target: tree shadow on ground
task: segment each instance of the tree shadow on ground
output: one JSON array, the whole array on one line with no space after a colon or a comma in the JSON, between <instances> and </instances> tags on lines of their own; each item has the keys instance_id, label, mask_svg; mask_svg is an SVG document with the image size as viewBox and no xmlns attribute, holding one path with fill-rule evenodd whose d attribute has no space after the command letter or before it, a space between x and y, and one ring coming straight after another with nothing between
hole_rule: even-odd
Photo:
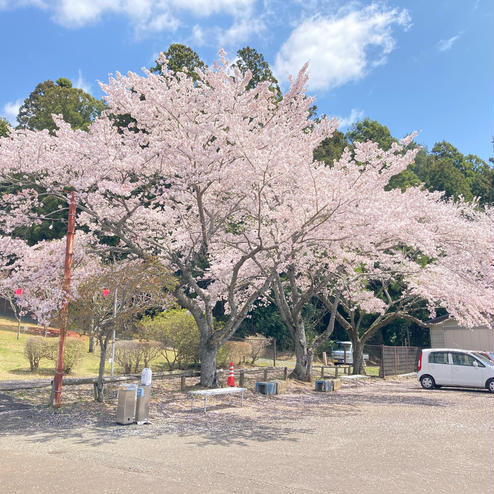
<instances>
[{"instance_id":1,"label":"tree shadow on ground","mask_svg":"<svg viewBox=\"0 0 494 494\"><path fill-rule=\"evenodd\" d=\"M488 390L485 388L471 388L451 387L443 387L432 390L432 392L440 393L447 392L455 393L453 392L469 393L474 395L477 394L490 394Z\"/></svg>"},{"instance_id":2,"label":"tree shadow on ground","mask_svg":"<svg viewBox=\"0 0 494 494\"><path fill-rule=\"evenodd\" d=\"M3 412L11 412L21 410L29 409L33 407L33 405L20 400L20 399L4 393L0 393L0 414Z\"/></svg>"},{"instance_id":3,"label":"tree shadow on ground","mask_svg":"<svg viewBox=\"0 0 494 494\"><path fill-rule=\"evenodd\" d=\"M366 406L373 405L392 406L441 407L456 406L446 399L449 393L423 390L414 383L405 384L385 383L352 384L335 393L317 393L308 386L292 389L286 394L269 397L248 391L242 408L238 399L230 401L228 396L209 401L206 414L197 403L191 411L190 402L183 393L167 391L159 387L153 388L153 398L150 411L150 425L120 425L115 423L116 403L114 389L109 393L110 399L108 403L102 404L90 401L90 388L71 390L64 394L62 408L58 411L41 404L48 401L47 390L32 390L27 398L25 393L11 392L0 395L0 402L3 406L0 416L0 435L32 436L32 442L48 442L57 438L69 438L78 443L95 446L105 443L115 443L127 437L158 438L166 434L194 438L193 444L201 447L209 445L246 445L252 442L285 441L296 441L299 434L316 434L318 430L300 426L300 417L323 417L328 419L366 413ZM481 390L473 392L474 396L481 398ZM38 403L32 398L35 392L39 398ZM24 403L26 408L19 407Z\"/></svg>"},{"instance_id":4,"label":"tree shadow on ground","mask_svg":"<svg viewBox=\"0 0 494 494\"><path fill-rule=\"evenodd\" d=\"M8 373L18 376L30 376L33 380L40 376L46 376L53 377L55 370L54 368L39 368L36 372L32 372L28 369L14 369L8 370Z\"/></svg>"}]
</instances>

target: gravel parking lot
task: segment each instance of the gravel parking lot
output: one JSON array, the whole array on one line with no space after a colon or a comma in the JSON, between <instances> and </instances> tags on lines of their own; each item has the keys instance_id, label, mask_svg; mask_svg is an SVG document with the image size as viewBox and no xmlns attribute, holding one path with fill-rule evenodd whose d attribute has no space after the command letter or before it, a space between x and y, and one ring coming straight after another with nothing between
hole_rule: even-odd
<instances>
[{"instance_id":1,"label":"gravel parking lot","mask_svg":"<svg viewBox=\"0 0 494 494\"><path fill-rule=\"evenodd\" d=\"M336 393L314 393L309 385L290 382L287 394L267 397L248 392L242 408L237 397L215 399L204 415L199 402L193 411L184 395L166 389L158 382L153 383L152 425L121 426L114 423L115 400L103 405L89 402L89 388L65 391L63 408L59 414L38 403L46 397L40 391L0 394L0 491L11 494L132 493L318 493L327 492L404 493L492 493L494 484L493 411L494 396L483 390L422 390L414 378L397 380L352 382Z\"/></svg>"}]
</instances>

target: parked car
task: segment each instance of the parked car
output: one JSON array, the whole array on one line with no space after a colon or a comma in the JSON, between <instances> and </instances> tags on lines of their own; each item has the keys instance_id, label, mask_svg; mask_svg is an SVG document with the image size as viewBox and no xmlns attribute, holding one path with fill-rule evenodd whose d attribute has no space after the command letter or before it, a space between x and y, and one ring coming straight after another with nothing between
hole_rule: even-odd
<instances>
[{"instance_id":1,"label":"parked car","mask_svg":"<svg viewBox=\"0 0 494 494\"><path fill-rule=\"evenodd\" d=\"M494 393L494 363L477 352L465 350L453 349L435 349L422 349L418 364L418 378L423 388L428 389L438 388L442 386L472 387L479 388L485 388Z\"/></svg>"},{"instance_id":2,"label":"parked car","mask_svg":"<svg viewBox=\"0 0 494 494\"><path fill-rule=\"evenodd\" d=\"M332 352L331 356L335 365L344 364L353 364L353 349L351 341L336 341L333 346ZM364 361L369 361L369 355L364 353Z\"/></svg>"}]
</instances>

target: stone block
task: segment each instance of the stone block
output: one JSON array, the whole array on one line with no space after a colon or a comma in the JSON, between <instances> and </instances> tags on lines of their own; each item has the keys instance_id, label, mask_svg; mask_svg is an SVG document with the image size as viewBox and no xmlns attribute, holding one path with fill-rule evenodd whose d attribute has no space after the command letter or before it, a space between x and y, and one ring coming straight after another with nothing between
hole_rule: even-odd
<instances>
[{"instance_id":1,"label":"stone block","mask_svg":"<svg viewBox=\"0 0 494 494\"><path fill-rule=\"evenodd\" d=\"M331 380L318 380L316 381L315 382L315 391L324 392L333 391L333 381Z\"/></svg>"},{"instance_id":2,"label":"stone block","mask_svg":"<svg viewBox=\"0 0 494 494\"><path fill-rule=\"evenodd\" d=\"M256 382L256 392L266 395L272 395L276 394L276 383L274 382Z\"/></svg>"},{"instance_id":3,"label":"stone block","mask_svg":"<svg viewBox=\"0 0 494 494\"><path fill-rule=\"evenodd\" d=\"M281 394L285 393L287 388L287 384L286 381L280 380L275 380L271 382L277 383L276 384L276 394Z\"/></svg>"}]
</instances>

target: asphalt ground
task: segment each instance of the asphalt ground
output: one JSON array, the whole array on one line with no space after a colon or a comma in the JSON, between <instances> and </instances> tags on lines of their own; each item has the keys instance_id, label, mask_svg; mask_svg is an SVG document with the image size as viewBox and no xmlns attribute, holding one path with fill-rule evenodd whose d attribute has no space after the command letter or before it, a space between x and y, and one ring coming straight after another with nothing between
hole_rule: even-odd
<instances>
[{"instance_id":1,"label":"asphalt ground","mask_svg":"<svg viewBox=\"0 0 494 494\"><path fill-rule=\"evenodd\" d=\"M90 388L67 392L60 413L43 406L41 393L7 393L13 406L0 408L0 492L5 494L140 493L144 494L183 493L399 493L461 493L490 494L494 492L494 395L482 390L443 389L430 391L422 390L415 378L397 380L352 382L335 393L315 393L309 385L291 382L287 394L269 397L248 392L241 408L237 396L214 399L204 414L198 401L192 412L186 396L154 383L150 418L152 425L115 425L115 394L103 405L90 402Z\"/></svg>"}]
</instances>

